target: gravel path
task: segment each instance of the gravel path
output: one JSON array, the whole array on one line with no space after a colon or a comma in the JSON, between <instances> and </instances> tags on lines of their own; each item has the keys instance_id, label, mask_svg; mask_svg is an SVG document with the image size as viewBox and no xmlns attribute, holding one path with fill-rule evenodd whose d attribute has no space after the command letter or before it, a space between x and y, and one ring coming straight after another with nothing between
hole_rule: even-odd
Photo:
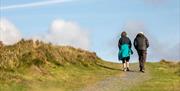
<instances>
[{"instance_id":1,"label":"gravel path","mask_svg":"<svg viewBox=\"0 0 180 91\"><path fill-rule=\"evenodd\" d=\"M147 69L145 73L143 73L139 72L138 65L139 64L135 64L131 65L131 71L129 72L123 72L123 74L121 73L117 75L110 77L102 81L98 82L93 85L86 87L79 91L122 91L129 90L127 89L137 85L142 82L149 79L150 78L148 70Z\"/></svg>"}]
</instances>

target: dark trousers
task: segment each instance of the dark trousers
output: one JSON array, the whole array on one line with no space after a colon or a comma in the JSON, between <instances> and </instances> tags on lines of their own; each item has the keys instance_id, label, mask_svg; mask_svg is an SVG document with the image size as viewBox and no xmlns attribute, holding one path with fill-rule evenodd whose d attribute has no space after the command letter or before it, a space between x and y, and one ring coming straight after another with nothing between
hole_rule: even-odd
<instances>
[{"instance_id":1,"label":"dark trousers","mask_svg":"<svg viewBox=\"0 0 180 91\"><path fill-rule=\"evenodd\" d=\"M129 56L127 57L126 57L122 59L122 63L129 62L130 58L130 56Z\"/></svg>"},{"instance_id":2,"label":"dark trousers","mask_svg":"<svg viewBox=\"0 0 180 91\"><path fill-rule=\"evenodd\" d=\"M146 60L147 52L146 50L137 50L139 58L139 64L140 70L145 70L145 64Z\"/></svg>"}]
</instances>

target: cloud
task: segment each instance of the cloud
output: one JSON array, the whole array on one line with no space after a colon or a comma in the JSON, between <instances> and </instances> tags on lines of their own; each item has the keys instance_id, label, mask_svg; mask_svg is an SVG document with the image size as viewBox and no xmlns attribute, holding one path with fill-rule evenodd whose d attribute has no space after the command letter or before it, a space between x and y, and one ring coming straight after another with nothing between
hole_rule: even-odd
<instances>
[{"instance_id":1,"label":"cloud","mask_svg":"<svg viewBox=\"0 0 180 91\"><path fill-rule=\"evenodd\" d=\"M42 6L54 4L63 3L73 1L71 0L48 0L44 1L36 2L31 3L21 4L17 4L13 5L5 6L0 7L0 11L1 10L13 9L22 8L33 7L37 7Z\"/></svg>"},{"instance_id":2,"label":"cloud","mask_svg":"<svg viewBox=\"0 0 180 91\"><path fill-rule=\"evenodd\" d=\"M80 27L76 22L70 21L66 21L58 19L55 19L51 24L48 31L44 32L44 33L29 37L28 39L26 36L25 40L26 39L40 40L46 42L50 42L54 44L61 45L68 45L84 49L89 49L90 41L89 37L89 33L86 30L86 29ZM13 44L19 41L22 37L20 32L13 23L8 20L4 18L1 18L0 21L0 41L3 41L4 44L9 45Z\"/></svg>"},{"instance_id":3,"label":"cloud","mask_svg":"<svg viewBox=\"0 0 180 91\"><path fill-rule=\"evenodd\" d=\"M129 21L125 23L122 29L122 31L126 31L127 32L129 37L132 39L134 39L137 34L137 33L141 32L145 32L147 35L149 33L146 33L147 31L146 32L146 27L144 23L145 22L139 21Z\"/></svg>"},{"instance_id":4,"label":"cloud","mask_svg":"<svg viewBox=\"0 0 180 91\"><path fill-rule=\"evenodd\" d=\"M4 18L0 18L0 41L3 41L3 43L8 45L13 44L20 40L21 38L21 34L19 30L17 29L15 25L8 20Z\"/></svg>"},{"instance_id":5,"label":"cloud","mask_svg":"<svg viewBox=\"0 0 180 91\"><path fill-rule=\"evenodd\" d=\"M72 21L66 21L58 19L54 20L50 26L49 31L46 31L48 32L38 37L35 38L38 39L39 39L44 41L54 43L52 44L65 45L70 45L76 47L82 48L84 49L88 49L89 47L90 42L88 31L87 33L86 29L81 28L78 24Z\"/></svg>"}]
</instances>

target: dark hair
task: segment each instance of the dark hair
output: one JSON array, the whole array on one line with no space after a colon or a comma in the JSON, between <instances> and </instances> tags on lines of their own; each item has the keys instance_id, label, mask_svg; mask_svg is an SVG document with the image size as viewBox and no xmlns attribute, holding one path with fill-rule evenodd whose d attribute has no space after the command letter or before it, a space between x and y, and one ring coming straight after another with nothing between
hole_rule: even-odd
<instances>
[{"instance_id":1,"label":"dark hair","mask_svg":"<svg viewBox=\"0 0 180 91\"><path fill-rule=\"evenodd\" d=\"M121 37L125 37L127 34L124 30L121 34Z\"/></svg>"}]
</instances>

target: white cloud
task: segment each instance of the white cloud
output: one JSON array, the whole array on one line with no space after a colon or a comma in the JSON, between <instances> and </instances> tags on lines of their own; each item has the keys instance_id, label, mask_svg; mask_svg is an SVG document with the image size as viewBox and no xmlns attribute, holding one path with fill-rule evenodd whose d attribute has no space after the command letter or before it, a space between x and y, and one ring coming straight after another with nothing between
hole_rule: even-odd
<instances>
[{"instance_id":1,"label":"white cloud","mask_svg":"<svg viewBox=\"0 0 180 91\"><path fill-rule=\"evenodd\" d=\"M146 33L144 34L149 34L145 32L148 32L146 31L146 27L144 23L145 22L139 21L129 21L127 22L126 22L122 29L122 31L126 31L127 32L129 37L132 39L134 39L137 33L142 32Z\"/></svg>"},{"instance_id":2,"label":"white cloud","mask_svg":"<svg viewBox=\"0 0 180 91\"><path fill-rule=\"evenodd\" d=\"M0 41L3 41L3 43L8 45L13 44L20 40L21 39L21 35L19 31L13 23L12 23L8 20L4 18L0 18Z\"/></svg>"},{"instance_id":3,"label":"white cloud","mask_svg":"<svg viewBox=\"0 0 180 91\"><path fill-rule=\"evenodd\" d=\"M20 8L33 7L43 6L48 5L55 4L68 2L73 0L44 0L46 1L35 2L23 4L17 4L13 5L5 6L0 7L0 11L1 10L13 9Z\"/></svg>"},{"instance_id":4,"label":"white cloud","mask_svg":"<svg viewBox=\"0 0 180 91\"><path fill-rule=\"evenodd\" d=\"M86 29L81 28L79 25L74 22L70 21L66 21L57 19L58 20L54 20L50 26L49 31L43 35L39 37L35 37L38 39L43 40L47 42L52 42L53 44L64 45L70 45L75 47L84 48L82 49L87 49L89 48L89 44L90 40L88 35L88 31L87 33Z\"/></svg>"},{"instance_id":5,"label":"white cloud","mask_svg":"<svg viewBox=\"0 0 180 91\"><path fill-rule=\"evenodd\" d=\"M41 40L46 42L50 42L54 44L61 45L68 45L76 47L85 49L89 49L89 47L90 41L88 31L87 33L86 29L80 27L77 23L71 21L67 21L56 19L58 20L54 20L50 26L49 31L46 32L39 35L37 35L34 37L32 36L27 39ZM4 44L9 45L13 44L17 42L21 39L21 34L19 30L17 29L15 25L8 20L3 18L1 18L0 21L0 41L3 41Z\"/></svg>"}]
</instances>

